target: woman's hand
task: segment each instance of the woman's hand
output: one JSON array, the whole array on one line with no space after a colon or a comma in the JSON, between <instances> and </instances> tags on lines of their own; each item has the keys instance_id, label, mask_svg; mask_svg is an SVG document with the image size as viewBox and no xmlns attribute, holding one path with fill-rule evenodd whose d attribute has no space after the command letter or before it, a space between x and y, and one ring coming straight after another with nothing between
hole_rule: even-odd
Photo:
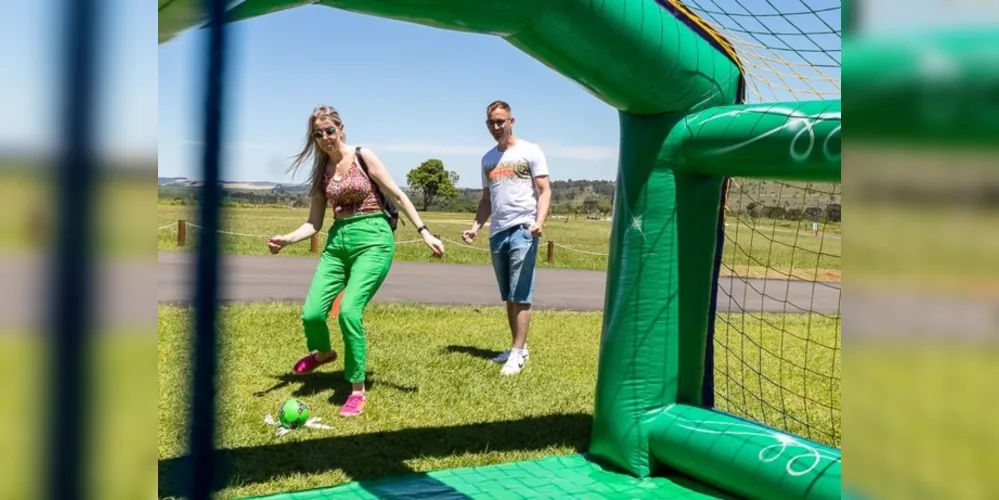
<instances>
[{"instance_id":1,"label":"woman's hand","mask_svg":"<svg viewBox=\"0 0 999 500\"><path fill-rule=\"evenodd\" d=\"M287 237L283 235L273 236L269 238L267 244L269 249L272 254L276 254L280 252L281 249L289 244L289 241Z\"/></svg>"},{"instance_id":2,"label":"woman's hand","mask_svg":"<svg viewBox=\"0 0 999 500\"><path fill-rule=\"evenodd\" d=\"M434 257L439 258L443 256L444 251L444 247L442 242L428 231L422 231L424 241L434 254Z\"/></svg>"}]
</instances>

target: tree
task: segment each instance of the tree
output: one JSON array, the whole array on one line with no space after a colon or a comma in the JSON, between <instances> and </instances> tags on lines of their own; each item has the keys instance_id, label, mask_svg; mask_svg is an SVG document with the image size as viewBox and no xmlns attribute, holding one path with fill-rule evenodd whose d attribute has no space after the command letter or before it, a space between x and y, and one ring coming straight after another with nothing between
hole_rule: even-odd
<instances>
[{"instance_id":1,"label":"tree","mask_svg":"<svg viewBox=\"0 0 999 500\"><path fill-rule=\"evenodd\" d=\"M415 193L421 193L423 198L422 205L422 210L426 211L435 200L439 197L451 199L460 195L455 185L459 178L456 172L445 170L443 162L438 159L428 159L412 170L407 175L407 182L410 189Z\"/></svg>"}]
</instances>

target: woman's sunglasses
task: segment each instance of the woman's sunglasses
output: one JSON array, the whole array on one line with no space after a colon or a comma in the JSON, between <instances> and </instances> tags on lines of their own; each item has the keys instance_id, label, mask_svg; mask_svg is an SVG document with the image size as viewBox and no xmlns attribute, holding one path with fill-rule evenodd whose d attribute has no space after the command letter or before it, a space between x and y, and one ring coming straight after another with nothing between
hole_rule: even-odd
<instances>
[{"instance_id":1,"label":"woman's sunglasses","mask_svg":"<svg viewBox=\"0 0 999 500\"><path fill-rule=\"evenodd\" d=\"M325 135L332 136L336 133L337 129L334 127L329 127L324 130L317 130L312 133L312 136L317 139L321 138Z\"/></svg>"}]
</instances>

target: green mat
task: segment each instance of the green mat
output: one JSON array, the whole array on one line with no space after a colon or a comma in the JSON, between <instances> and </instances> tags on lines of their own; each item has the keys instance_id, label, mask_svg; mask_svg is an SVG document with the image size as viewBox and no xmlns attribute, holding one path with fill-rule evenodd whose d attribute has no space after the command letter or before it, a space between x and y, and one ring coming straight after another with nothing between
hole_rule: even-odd
<instances>
[{"instance_id":1,"label":"green mat","mask_svg":"<svg viewBox=\"0 0 999 500\"><path fill-rule=\"evenodd\" d=\"M733 498L704 485L682 477L659 477L640 479L627 475L606 471L582 455L577 454L488 466L442 470L428 473L350 483L334 487L276 494L251 498L273 500L359 500L397 498L472 499L510 499L555 498L591 499L605 498L638 499L729 499Z\"/></svg>"}]
</instances>

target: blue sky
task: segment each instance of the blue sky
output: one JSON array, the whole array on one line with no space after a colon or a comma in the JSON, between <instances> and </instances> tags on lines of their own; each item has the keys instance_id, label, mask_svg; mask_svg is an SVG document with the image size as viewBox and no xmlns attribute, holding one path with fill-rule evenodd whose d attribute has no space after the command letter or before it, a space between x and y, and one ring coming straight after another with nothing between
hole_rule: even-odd
<instances>
[{"instance_id":1,"label":"blue sky","mask_svg":"<svg viewBox=\"0 0 999 500\"><path fill-rule=\"evenodd\" d=\"M101 149L117 156L154 158L157 150L157 48L155 42L157 27L157 6L146 0L105 0L99 49L101 56L98 67L98 138ZM60 111L61 44L63 2L52 0L6 2L0 9L0 46L4 47L2 63L6 83L0 96L0 151L15 149L36 152L51 152L61 132L56 117Z\"/></svg>"},{"instance_id":2,"label":"blue sky","mask_svg":"<svg viewBox=\"0 0 999 500\"><path fill-rule=\"evenodd\" d=\"M483 105L498 97L513 103L520 135L546 146L554 178L614 178L618 132L617 113L572 83L496 38L445 31L318 7L303 7L233 25L224 176L229 179L292 181L283 168L302 142L307 112L319 102L338 106L347 121L350 141L376 148L397 178L429 157L438 157L461 175L460 186L475 186L479 154L492 145L482 126ZM191 31L166 44L156 46L157 7L149 0L105 0L104 5L98 136L103 149L121 156L158 156L161 176L193 176L198 169L202 33ZM6 2L0 10L0 44L17 50L5 50L4 67L9 77L0 96L0 149L50 150L56 142L58 73L54 69L63 3L52 0ZM987 1L887 0L865 4L864 14L872 25L906 31L920 27L994 22L997 11L982 16ZM766 10L769 2L785 11L798 10L799 0L738 0L743 5ZM734 12L736 0L700 0L690 3ZM805 31L823 29L815 19L804 16L794 20ZM812 6L835 4L834 0L808 0Z\"/></svg>"},{"instance_id":3,"label":"blue sky","mask_svg":"<svg viewBox=\"0 0 999 500\"><path fill-rule=\"evenodd\" d=\"M404 185L406 172L430 157L438 158L459 174L461 187L479 187L479 158L493 144L483 124L485 105L498 98L512 104L519 136L542 145L554 179L614 179L617 169L618 113L579 87L496 37L447 31L317 6L307 6L275 13L231 25L227 139L224 179L302 183L308 175L304 168L294 178L284 170L305 139L309 111L319 103L338 107L345 121L349 142L368 146L377 152L399 183ZM200 52L206 40L204 32L190 31L159 47L159 175L195 177L198 163L201 68ZM820 28L816 17L802 26L806 31ZM838 39L825 44L838 49Z\"/></svg>"},{"instance_id":4,"label":"blue sky","mask_svg":"<svg viewBox=\"0 0 999 500\"><path fill-rule=\"evenodd\" d=\"M483 106L497 97L513 103L520 135L545 146L554 178L612 179L615 175L618 120L616 112L574 84L495 37L452 32L313 6L285 11L232 25L224 176L228 179L300 182L305 176L290 177L284 170L303 140L308 111L321 102L339 107L346 119L350 142L374 147L400 182L407 171L429 157L438 157L460 174L462 186L476 187L478 158L492 144L482 125ZM160 175L193 177L199 166L201 55L205 33L192 30L163 45L155 44L157 8L150 0L106 0L99 134L104 149L130 156L158 154ZM17 76L0 95L0 107L10 119L0 120L0 150L13 145L43 149L55 143L52 131L58 102L53 100L59 75L53 69L61 4L51 0L5 3L0 18L0 41L7 47L27 47L5 53L4 67ZM869 22L889 29L910 30L914 27L981 22L993 17L974 13L986 5L975 0L953 3L936 0L865 2ZM800 0L738 0L758 12L773 11L769 3L787 11L801 10ZM737 0L699 0L690 4L737 12ZM797 16L794 24L806 31L827 30L814 16ZM833 0L807 0L813 8L838 4ZM806 41L789 39L798 48L816 48ZM828 37L821 45L838 49ZM793 29L774 25L774 32Z\"/></svg>"},{"instance_id":5,"label":"blue sky","mask_svg":"<svg viewBox=\"0 0 999 500\"><path fill-rule=\"evenodd\" d=\"M309 114L315 105L328 104L338 108L345 122L349 142L370 147L381 157L399 183L404 185L406 172L432 156L441 159L448 169L458 171L460 186L477 187L479 158L493 143L484 125L485 106L498 98L510 103L517 118L517 134L544 146L554 178L614 178L618 132L616 111L497 37L451 32L311 5L233 24L230 77L226 179L292 182L285 169L305 138ZM195 56L205 39L204 33L188 32L159 48L160 176L193 176L198 152L199 58ZM307 173L304 168L294 181L303 181Z\"/></svg>"}]
</instances>

